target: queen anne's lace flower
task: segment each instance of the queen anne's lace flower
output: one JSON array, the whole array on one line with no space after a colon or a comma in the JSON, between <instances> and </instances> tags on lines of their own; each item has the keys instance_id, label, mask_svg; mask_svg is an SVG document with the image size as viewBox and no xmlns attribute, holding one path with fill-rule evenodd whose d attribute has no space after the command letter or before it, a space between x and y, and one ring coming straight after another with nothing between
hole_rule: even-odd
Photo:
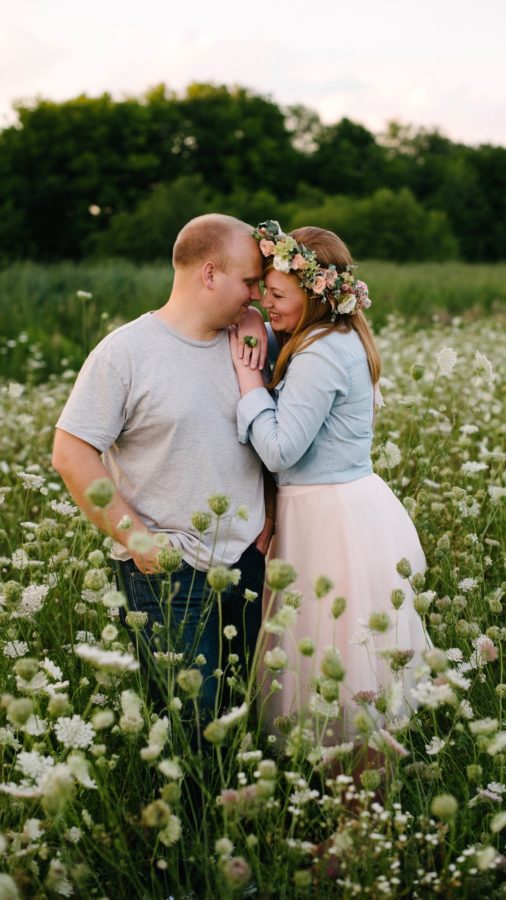
<instances>
[{"instance_id":1,"label":"queen anne's lace flower","mask_svg":"<svg viewBox=\"0 0 506 900\"><path fill-rule=\"evenodd\" d=\"M79 715L76 714L71 717L63 717L57 720L54 727L55 733L59 741L67 747L76 749L89 747L95 736L95 731L93 727L89 722L85 722Z\"/></svg>"}]
</instances>

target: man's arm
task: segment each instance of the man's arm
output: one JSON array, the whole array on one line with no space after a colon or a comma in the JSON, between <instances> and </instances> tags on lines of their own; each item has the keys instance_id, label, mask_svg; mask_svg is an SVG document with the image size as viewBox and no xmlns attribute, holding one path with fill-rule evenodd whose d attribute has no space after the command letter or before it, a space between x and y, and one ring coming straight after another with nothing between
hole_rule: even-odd
<instances>
[{"instance_id":1,"label":"man's arm","mask_svg":"<svg viewBox=\"0 0 506 900\"><path fill-rule=\"evenodd\" d=\"M117 527L123 516L128 516L132 522L132 526L128 533L139 531L149 534L148 530L142 521L127 503L118 490L107 509L96 508L87 498L85 491L94 480L102 478L110 479L110 475L101 460L99 451L87 442L57 427L51 463L61 476L69 492L82 511L98 528L124 545L128 537ZM145 573L159 571L156 558L160 548L154 548L143 555L131 553L136 566Z\"/></svg>"}]
</instances>

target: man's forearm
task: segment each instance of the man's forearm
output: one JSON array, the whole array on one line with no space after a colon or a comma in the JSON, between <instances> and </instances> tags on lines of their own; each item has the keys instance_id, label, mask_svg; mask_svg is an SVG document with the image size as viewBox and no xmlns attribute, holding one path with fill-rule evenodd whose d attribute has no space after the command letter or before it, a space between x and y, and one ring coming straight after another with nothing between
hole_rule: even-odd
<instances>
[{"instance_id":1,"label":"man's forearm","mask_svg":"<svg viewBox=\"0 0 506 900\"><path fill-rule=\"evenodd\" d=\"M117 490L110 504L104 510L94 506L86 496L86 490L93 481L102 478L110 479L110 475L101 460L99 452L89 444L74 436L57 429L53 453L53 465L61 476L69 492L79 507L98 528L121 543L126 544L131 531L147 531L146 526ZM118 525L125 515L132 520L132 527L128 532L118 529Z\"/></svg>"}]
</instances>

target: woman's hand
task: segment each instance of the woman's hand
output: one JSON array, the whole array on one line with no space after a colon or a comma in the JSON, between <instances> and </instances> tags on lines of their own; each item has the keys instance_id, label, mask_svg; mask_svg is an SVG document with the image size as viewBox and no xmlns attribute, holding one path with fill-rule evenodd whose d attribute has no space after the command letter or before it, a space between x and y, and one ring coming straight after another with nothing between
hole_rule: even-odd
<instances>
[{"instance_id":1,"label":"woman's hand","mask_svg":"<svg viewBox=\"0 0 506 900\"><path fill-rule=\"evenodd\" d=\"M229 339L232 359L237 375L242 396L259 387L264 387L264 381L261 372L258 368L252 368L247 366L244 361L242 352L244 345L235 329L229 328Z\"/></svg>"},{"instance_id":2,"label":"woman's hand","mask_svg":"<svg viewBox=\"0 0 506 900\"><path fill-rule=\"evenodd\" d=\"M239 342L238 347L238 359L242 360L243 365L253 369L263 369L266 360L268 343L266 329L262 315L259 310L252 306L250 306L245 316L237 328Z\"/></svg>"}]
</instances>

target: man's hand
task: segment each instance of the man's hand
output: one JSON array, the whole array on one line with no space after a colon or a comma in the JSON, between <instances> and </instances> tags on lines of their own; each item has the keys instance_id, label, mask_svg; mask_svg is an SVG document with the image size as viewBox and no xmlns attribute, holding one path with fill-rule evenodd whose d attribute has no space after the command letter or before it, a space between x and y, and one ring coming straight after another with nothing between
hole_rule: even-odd
<instances>
[{"instance_id":1,"label":"man's hand","mask_svg":"<svg viewBox=\"0 0 506 900\"><path fill-rule=\"evenodd\" d=\"M257 537L254 543L257 548L264 556L267 554L272 537L274 533L274 521L266 516L263 529Z\"/></svg>"},{"instance_id":2,"label":"man's hand","mask_svg":"<svg viewBox=\"0 0 506 900\"><path fill-rule=\"evenodd\" d=\"M237 354L238 358L242 360L244 366L254 369L263 369L266 360L268 343L266 327L261 313L257 308L250 306L245 316L237 327L238 347ZM256 343L253 347L244 342L245 337L250 337L254 339L251 343Z\"/></svg>"},{"instance_id":3,"label":"man's hand","mask_svg":"<svg viewBox=\"0 0 506 900\"><path fill-rule=\"evenodd\" d=\"M144 553L129 551L132 552L132 559L138 570L146 575L150 575L159 574L162 570L158 561L158 556L160 551L159 547L154 546Z\"/></svg>"}]
</instances>

